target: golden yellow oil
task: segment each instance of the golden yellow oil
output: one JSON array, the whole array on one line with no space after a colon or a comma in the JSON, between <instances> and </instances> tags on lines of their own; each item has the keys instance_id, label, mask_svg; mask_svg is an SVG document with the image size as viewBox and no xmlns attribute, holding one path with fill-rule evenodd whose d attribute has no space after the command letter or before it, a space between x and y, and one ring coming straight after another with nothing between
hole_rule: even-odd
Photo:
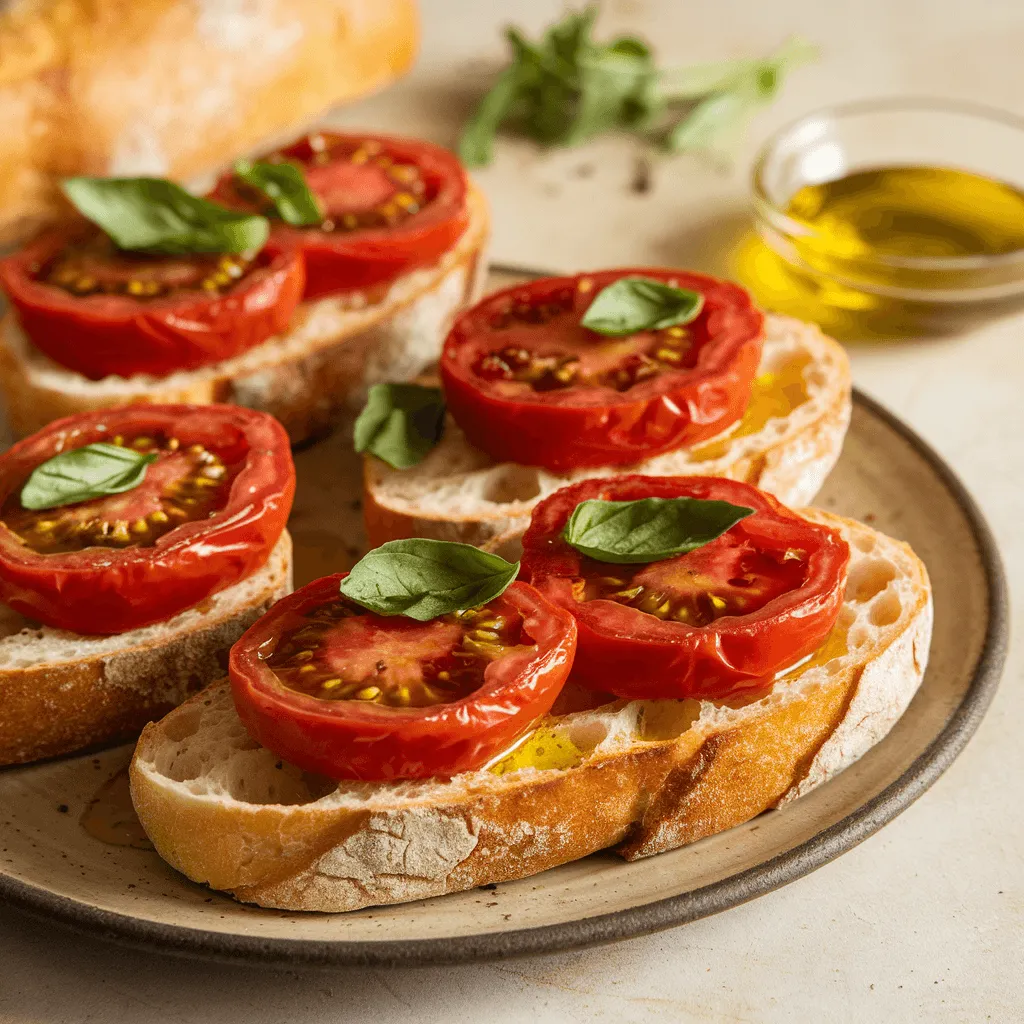
<instances>
[{"instance_id":1,"label":"golden yellow oil","mask_svg":"<svg viewBox=\"0 0 1024 1024\"><path fill-rule=\"evenodd\" d=\"M556 729L542 724L516 746L506 755L490 767L491 772L502 775L525 768L534 768L538 770L565 770L576 766L582 762L584 754L568 737L564 730Z\"/></svg>"},{"instance_id":2,"label":"golden yellow oil","mask_svg":"<svg viewBox=\"0 0 1024 1024\"><path fill-rule=\"evenodd\" d=\"M736 274L766 306L819 322L827 330L842 337L881 336L954 327L968 311L954 297L968 290L999 288L1020 279L1024 263L988 262L976 258L1007 257L1024 249L1024 192L1012 185L966 171L943 167L893 166L858 171L832 181L802 187L790 197L784 213L807 230L786 239L796 259L788 260L757 239L747 239L736 255ZM959 265L938 269L918 262L937 259L965 261Z\"/></svg>"},{"instance_id":3,"label":"golden yellow oil","mask_svg":"<svg viewBox=\"0 0 1024 1024\"><path fill-rule=\"evenodd\" d=\"M846 257L871 254L917 258L945 258L969 256L996 256L1024 249L1024 193L1008 184L966 171L934 167L896 166L855 172L836 180L801 187L790 199L785 213L813 228L816 234L808 246L825 256Z\"/></svg>"},{"instance_id":4,"label":"golden yellow oil","mask_svg":"<svg viewBox=\"0 0 1024 1024\"><path fill-rule=\"evenodd\" d=\"M706 461L722 457L728 453L730 442L739 437L751 435L761 430L773 418L786 416L809 399L804 372L811 361L809 356L801 355L773 371L759 375L753 382L750 401L737 427L721 440L714 440L693 450L690 457L695 461Z\"/></svg>"}]
</instances>

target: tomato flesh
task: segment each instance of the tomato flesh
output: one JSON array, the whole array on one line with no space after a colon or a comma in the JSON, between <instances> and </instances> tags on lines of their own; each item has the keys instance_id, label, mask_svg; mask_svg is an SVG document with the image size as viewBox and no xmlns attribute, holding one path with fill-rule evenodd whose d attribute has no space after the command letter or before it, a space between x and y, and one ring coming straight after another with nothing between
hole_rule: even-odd
<instances>
[{"instance_id":1,"label":"tomato flesh","mask_svg":"<svg viewBox=\"0 0 1024 1024\"><path fill-rule=\"evenodd\" d=\"M432 265L452 247L468 226L467 177L454 154L426 142L390 137L317 132L263 158L271 162L288 161L299 165L324 217L316 226L292 227L276 219L271 243L302 249L306 267L306 300L385 286L415 268ZM219 182L211 197L232 207L256 210L275 219L273 206L261 194L228 175Z\"/></svg>"},{"instance_id":2,"label":"tomato flesh","mask_svg":"<svg viewBox=\"0 0 1024 1024\"><path fill-rule=\"evenodd\" d=\"M567 678L575 647L575 626L570 615L550 606L529 586L515 582L503 595L482 608L454 613L426 623L372 614L338 595L342 574L318 580L278 603L231 649L230 674L237 709L253 737L280 756L305 769L338 778L384 779L446 776L478 768L500 753L550 708Z\"/></svg>"},{"instance_id":3,"label":"tomato flesh","mask_svg":"<svg viewBox=\"0 0 1024 1024\"><path fill-rule=\"evenodd\" d=\"M716 436L740 418L747 405L761 350L763 319L742 288L704 276L672 269L618 270L537 281L492 295L459 317L445 343L440 366L450 411L471 442L495 458L565 472L578 468L625 465ZM702 293L705 307L692 323L610 339L583 327L581 321L596 293L624 276L644 276Z\"/></svg>"},{"instance_id":4,"label":"tomato flesh","mask_svg":"<svg viewBox=\"0 0 1024 1024\"><path fill-rule=\"evenodd\" d=\"M487 664L511 651L532 649L534 645L522 644L522 616L513 610L488 607L453 614L425 623L399 617L386 618L371 614L343 598L307 611L304 622L282 634L266 663L285 687L327 700L355 699L396 707L425 707L464 698L481 686Z\"/></svg>"},{"instance_id":5,"label":"tomato flesh","mask_svg":"<svg viewBox=\"0 0 1024 1024\"><path fill-rule=\"evenodd\" d=\"M818 649L836 622L842 603L850 549L835 531L799 517L766 494L744 483L716 478L627 476L608 480L593 479L560 490L537 506L525 537L522 575L550 600L576 617L579 635L573 680L591 689L630 698L689 698L725 700L766 689L776 673ZM600 562L580 554L566 543L561 532L577 504L591 498L626 501L650 497L687 497L728 502L755 510L719 538L689 553L649 564L623 565Z\"/></svg>"},{"instance_id":6,"label":"tomato flesh","mask_svg":"<svg viewBox=\"0 0 1024 1024\"><path fill-rule=\"evenodd\" d=\"M9 494L0 511L0 520L30 548L40 553L64 553L96 546L104 547L151 546L165 534L186 522L195 522L216 514L226 505L231 484L241 465L226 466L218 455L197 444L182 450L178 438L135 437L130 439L115 438L114 442L145 453L158 453L158 460L148 465L143 483L130 491L55 509L31 510L22 508L17 491Z\"/></svg>"},{"instance_id":7,"label":"tomato flesh","mask_svg":"<svg viewBox=\"0 0 1024 1024\"><path fill-rule=\"evenodd\" d=\"M0 283L16 311L23 330L35 346L56 362L90 379L145 374L159 377L221 361L241 354L286 329L303 291L305 276L301 253L278 246L255 255L205 254L166 257L122 252L102 233L75 229L45 233L24 249L0 262Z\"/></svg>"},{"instance_id":8,"label":"tomato flesh","mask_svg":"<svg viewBox=\"0 0 1024 1024\"><path fill-rule=\"evenodd\" d=\"M145 406L85 414L56 422L0 455L0 598L21 613L44 624L85 634L121 633L167 619L254 573L265 563L285 526L295 488L294 468L284 429L270 416L243 408L215 406ZM57 453L99 441L125 444L138 450L159 453L137 489L49 510L26 510L20 504L20 491L34 468Z\"/></svg>"}]
</instances>

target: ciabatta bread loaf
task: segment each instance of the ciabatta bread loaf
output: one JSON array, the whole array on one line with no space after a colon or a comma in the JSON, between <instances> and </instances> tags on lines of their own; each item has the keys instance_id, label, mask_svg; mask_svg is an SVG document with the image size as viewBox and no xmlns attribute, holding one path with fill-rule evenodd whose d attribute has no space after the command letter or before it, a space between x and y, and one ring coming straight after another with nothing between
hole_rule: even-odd
<instances>
[{"instance_id":1,"label":"ciabatta bread loaf","mask_svg":"<svg viewBox=\"0 0 1024 1024\"><path fill-rule=\"evenodd\" d=\"M235 711L227 682L217 683L144 731L131 766L132 795L140 820L161 856L185 875L249 902L292 910L338 911L423 898L529 875L610 846L630 860L667 850L742 823L768 808L780 807L843 770L885 736L906 708L922 679L928 655L933 610L925 567L908 547L856 522L811 510L807 517L839 529L852 549L848 583L839 621L821 649L803 664L779 675L769 694L740 706L688 700L620 701L590 710L550 715L514 751L490 767L451 778L389 783L338 782L305 774L250 739Z\"/></svg>"},{"instance_id":2,"label":"ciabatta bread loaf","mask_svg":"<svg viewBox=\"0 0 1024 1024\"><path fill-rule=\"evenodd\" d=\"M4 127L0 159L0 245L16 242L66 212L58 188L59 178L75 175L116 176L154 175L182 180L213 169L278 135L289 135L332 106L383 87L411 66L419 36L415 0L190 0L8 0L0 5L0 125Z\"/></svg>"},{"instance_id":3,"label":"ciabatta bread loaf","mask_svg":"<svg viewBox=\"0 0 1024 1024\"><path fill-rule=\"evenodd\" d=\"M370 547L392 540L419 536L489 546L497 539L523 534L535 504L563 486L586 477L632 474L724 476L750 483L777 496L784 504L797 507L811 502L838 458L851 414L851 386L849 362L844 349L813 326L787 317L767 315L762 362L747 417L716 440L665 454L630 467L586 469L562 476L540 468L497 462L470 444L450 417L442 440L420 465L399 471L370 456L364 465L364 511Z\"/></svg>"},{"instance_id":4,"label":"ciabatta bread loaf","mask_svg":"<svg viewBox=\"0 0 1024 1024\"><path fill-rule=\"evenodd\" d=\"M164 622L112 636L86 636L33 623L6 606L0 605L0 765L21 763L132 738L148 722L159 717L224 673L229 648L256 619L292 589L292 544L286 531L260 571Z\"/></svg>"},{"instance_id":5,"label":"ciabatta bread loaf","mask_svg":"<svg viewBox=\"0 0 1024 1024\"><path fill-rule=\"evenodd\" d=\"M32 433L57 418L89 410L138 403L233 403L273 414L286 427L293 444L327 432L344 412L361 404L371 383L409 379L435 360L455 313L478 297L487 268L483 251L488 231L488 212L481 192L470 189L471 222L457 244L434 265L405 274L378 295L350 294L300 304L289 331L227 361L165 377L108 377L96 382L58 365L36 349L24 335L10 310L0 325L0 380L11 430L17 437Z\"/></svg>"}]
</instances>

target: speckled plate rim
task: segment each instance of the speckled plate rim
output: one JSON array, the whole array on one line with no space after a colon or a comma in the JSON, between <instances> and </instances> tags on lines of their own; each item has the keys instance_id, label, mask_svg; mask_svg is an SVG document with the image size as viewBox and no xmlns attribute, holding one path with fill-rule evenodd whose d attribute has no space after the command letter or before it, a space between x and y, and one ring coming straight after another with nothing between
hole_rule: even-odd
<instances>
[{"instance_id":1,"label":"speckled plate rim","mask_svg":"<svg viewBox=\"0 0 1024 1024\"><path fill-rule=\"evenodd\" d=\"M27 913L109 941L170 954L223 961L330 966L405 966L457 963L577 949L647 934L707 917L773 891L813 871L861 843L917 800L955 760L977 729L997 690L1007 653L1009 602L1006 576L992 531L973 497L939 454L891 411L855 388L853 402L886 424L922 456L948 490L968 521L987 580L988 624L973 679L940 733L896 780L848 816L783 854L706 886L648 904L568 922L502 932L418 940L352 941L270 939L168 925L98 908L0 873L0 900ZM493 271L535 277L536 271L496 264Z\"/></svg>"}]
</instances>

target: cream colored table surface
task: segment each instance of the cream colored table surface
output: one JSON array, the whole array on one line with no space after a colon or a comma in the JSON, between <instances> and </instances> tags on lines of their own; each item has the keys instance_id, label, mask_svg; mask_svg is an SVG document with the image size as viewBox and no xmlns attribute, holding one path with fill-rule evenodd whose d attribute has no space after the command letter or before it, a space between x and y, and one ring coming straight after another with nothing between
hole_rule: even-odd
<instances>
[{"instance_id":1,"label":"cream colored table surface","mask_svg":"<svg viewBox=\"0 0 1024 1024\"><path fill-rule=\"evenodd\" d=\"M1018 642L993 707L964 754L918 803L869 841L808 877L745 906L682 928L589 951L455 968L294 973L187 962L122 950L9 915L0 918L0 1022L201 1022L260 1024L331 1022L683 1021L780 1022L1024 1021L1024 664ZM713 267L720 242L742 217L747 170L753 147L780 123L822 103L893 94L941 95L980 100L1024 113L1024 4L1017 0L715 0L610 0L602 27L635 30L655 41L665 61L759 54L795 30L822 44L823 60L792 79L779 102L759 117L734 173L723 173L686 159L657 167L651 192L639 196L628 190L637 150L625 139L540 157L527 144L502 144L498 162L479 176L495 210L494 256L500 260L569 270L638 260ZM852 350L855 381L902 416L947 458L981 502L999 538L1011 580L1024 573L1024 320L1007 320L964 338ZM553 0L425 0L424 50L415 73L390 92L344 112L339 122L418 134L451 144L475 89L502 52L497 29L510 16L533 31L550 20L562 6Z\"/></svg>"}]
</instances>

